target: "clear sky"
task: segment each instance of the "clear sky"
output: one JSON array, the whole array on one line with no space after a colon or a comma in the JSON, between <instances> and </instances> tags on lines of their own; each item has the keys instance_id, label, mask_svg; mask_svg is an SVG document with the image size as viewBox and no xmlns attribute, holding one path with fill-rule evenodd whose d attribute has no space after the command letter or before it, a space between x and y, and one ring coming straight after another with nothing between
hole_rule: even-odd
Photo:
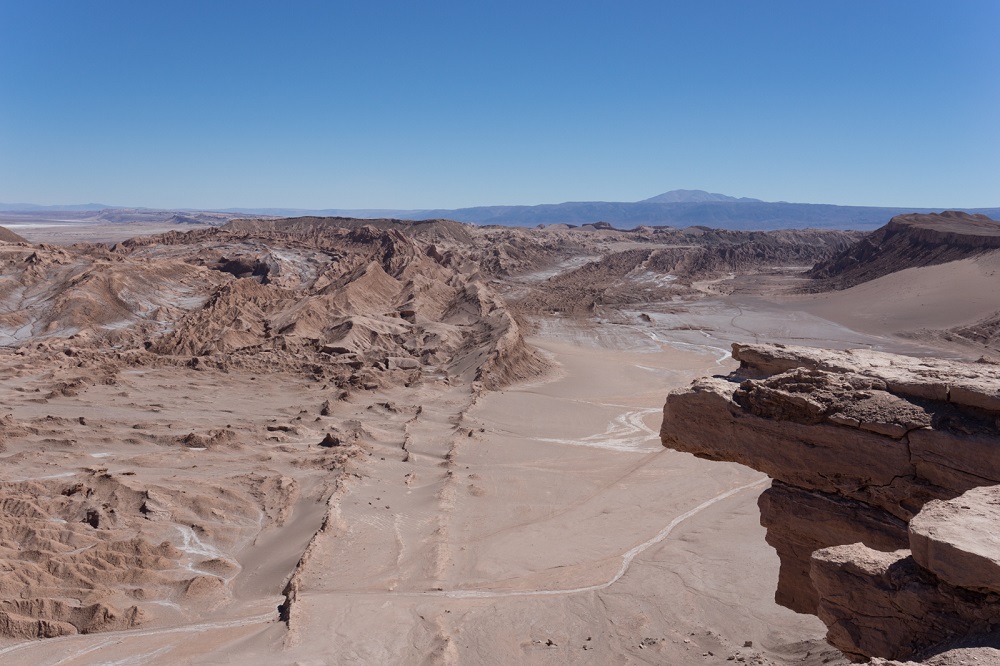
<instances>
[{"instance_id":1,"label":"clear sky","mask_svg":"<svg viewBox=\"0 0 1000 666\"><path fill-rule=\"evenodd\" d=\"M996 0L731 0L502 1L458 0L328 2L183 0L0 0L0 201L57 204L96 202L151 207L449 208L475 205L637 200L680 187L772 200L865 205L1000 207L1000 3Z\"/></svg>"}]
</instances>

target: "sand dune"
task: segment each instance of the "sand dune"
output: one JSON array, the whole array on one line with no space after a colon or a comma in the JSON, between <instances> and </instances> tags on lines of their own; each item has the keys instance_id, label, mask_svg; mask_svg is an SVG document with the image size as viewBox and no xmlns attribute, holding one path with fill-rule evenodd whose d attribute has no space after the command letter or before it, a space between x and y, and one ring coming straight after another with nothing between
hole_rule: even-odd
<instances>
[{"instance_id":1,"label":"sand dune","mask_svg":"<svg viewBox=\"0 0 1000 666\"><path fill-rule=\"evenodd\" d=\"M979 257L963 259L939 265L904 269L841 291L827 293L809 300L798 300L794 302L822 316L847 323L854 328L872 333L899 332L915 333L923 329L945 329L972 324L993 315L1000 307L996 294L1000 288L1000 253L991 253Z\"/></svg>"}]
</instances>

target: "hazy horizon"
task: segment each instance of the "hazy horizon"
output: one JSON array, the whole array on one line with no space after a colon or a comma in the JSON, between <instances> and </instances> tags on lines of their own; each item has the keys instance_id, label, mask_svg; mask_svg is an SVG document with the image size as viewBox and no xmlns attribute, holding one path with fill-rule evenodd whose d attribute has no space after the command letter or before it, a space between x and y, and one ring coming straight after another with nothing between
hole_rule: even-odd
<instances>
[{"instance_id":1,"label":"hazy horizon","mask_svg":"<svg viewBox=\"0 0 1000 666\"><path fill-rule=\"evenodd\" d=\"M451 210L443 207L421 208L389 208L383 207L349 208L334 206L326 206L315 208L307 208L291 205L287 206L277 205L248 206L236 205L208 209L189 206L153 207L140 205L134 206L124 206L112 203L82 202L43 204L28 202L0 201L0 205L13 212L28 212L30 208L21 211L10 206L22 205L44 209L72 209L77 211L106 209L128 208L173 211L227 212L234 211L281 210L309 212L318 211L364 211L409 212ZM690 192L724 196L732 203L748 203L851 206L851 204L839 204L822 201L767 201L749 197L744 201L723 193L694 189L677 189L664 192L635 201L615 201L608 199L596 199L589 201L570 201L560 202L550 201L534 204L507 203L503 204L483 204L461 208L487 208L524 207L581 203L643 203L647 200L665 194L671 194L675 192ZM963 210L1000 208L1000 205L974 206L951 205L939 206L908 206L904 204L890 205L865 206L866 207L897 209L903 208L924 209L943 209ZM692 201L680 201L679 203L718 203L716 201ZM677 203L679 202L649 202L653 203Z\"/></svg>"}]
</instances>

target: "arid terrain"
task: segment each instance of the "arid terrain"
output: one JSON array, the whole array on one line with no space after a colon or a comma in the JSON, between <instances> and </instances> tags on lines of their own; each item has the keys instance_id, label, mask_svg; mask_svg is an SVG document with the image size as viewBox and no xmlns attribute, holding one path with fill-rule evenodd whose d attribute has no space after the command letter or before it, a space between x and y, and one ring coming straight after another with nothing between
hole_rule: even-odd
<instances>
[{"instance_id":1,"label":"arid terrain","mask_svg":"<svg viewBox=\"0 0 1000 666\"><path fill-rule=\"evenodd\" d=\"M0 495L0 663L8 664L725 664L847 664L819 618L774 602L782 561L766 540L757 506L769 476L736 462L712 462L660 445L664 397L699 377L733 372L732 343L767 343L996 363L1000 356L1000 225L979 215L899 216L875 233L816 230L756 232L645 227L623 232L603 224L536 228L476 227L446 220L264 219L87 222L16 226L0 236ZM980 664L1000 653L983 647Z\"/></svg>"}]
</instances>

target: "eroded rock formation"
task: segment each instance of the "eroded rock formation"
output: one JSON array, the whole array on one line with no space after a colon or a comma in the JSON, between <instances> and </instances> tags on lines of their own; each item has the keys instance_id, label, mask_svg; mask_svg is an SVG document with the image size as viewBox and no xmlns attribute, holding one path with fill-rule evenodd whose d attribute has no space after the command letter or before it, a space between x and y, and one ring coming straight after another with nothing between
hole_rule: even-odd
<instances>
[{"instance_id":1,"label":"eroded rock formation","mask_svg":"<svg viewBox=\"0 0 1000 666\"><path fill-rule=\"evenodd\" d=\"M775 601L796 611L816 614L829 626L828 640L852 657L908 658L932 646L968 634L984 634L1000 630L1000 502L1000 430L1000 366L907 357L868 351L832 351L795 347L736 344L732 355L742 364L731 377L697 379L689 389L668 395L661 434L663 445L710 459L736 461L767 473L775 482L760 496L761 521L782 562Z\"/></svg>"}]
</instances>

